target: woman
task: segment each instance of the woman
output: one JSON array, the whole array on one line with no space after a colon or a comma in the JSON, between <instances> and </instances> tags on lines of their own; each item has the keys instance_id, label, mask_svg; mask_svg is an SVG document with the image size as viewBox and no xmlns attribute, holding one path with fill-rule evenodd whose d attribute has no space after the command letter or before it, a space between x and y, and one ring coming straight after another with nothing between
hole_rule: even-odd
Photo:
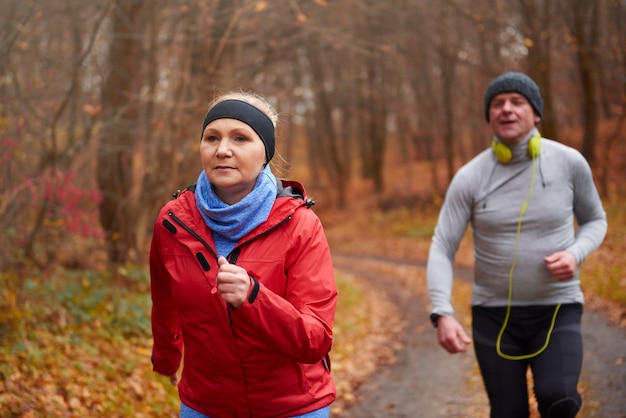
<instances>
[{"instance_id":1,"label":"woman","mask_svg":"<svg viewBox=\"0 0 626 418\"><path fill-rule=\"evenodd\" d=\"M275 179L268 164L274 154L277 113L262 97L246 93L230 93L215 100L203 122L200 151L203 169L195 185L186 189L162 208L155 223L150 255L154 371L169 377L178 387L181 400L181 417L328 417L336 394L330 371L329 355L337 294L330 252L320 220L311 209L312 203L299 182ZM177 374L184 352L184 366L179 384Z\"/></svg>"}]
</instances>

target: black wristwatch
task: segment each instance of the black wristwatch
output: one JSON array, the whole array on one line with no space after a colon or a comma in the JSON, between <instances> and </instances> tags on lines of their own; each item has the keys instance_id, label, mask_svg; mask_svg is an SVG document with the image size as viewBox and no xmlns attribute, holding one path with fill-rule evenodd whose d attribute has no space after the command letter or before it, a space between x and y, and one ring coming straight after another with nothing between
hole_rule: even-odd
<instances>
[{"instance_id":1,"label":"black wristwatch","mask_svg":"<svg viewBox=\"0 0 626 418\"><path fill-rule=\"evenodd\" d=\"M435 328L437 328L439 319L442 315L435 313L431 313L430 315L430 319L432 324Z\"/></svg>"}]
</instances>

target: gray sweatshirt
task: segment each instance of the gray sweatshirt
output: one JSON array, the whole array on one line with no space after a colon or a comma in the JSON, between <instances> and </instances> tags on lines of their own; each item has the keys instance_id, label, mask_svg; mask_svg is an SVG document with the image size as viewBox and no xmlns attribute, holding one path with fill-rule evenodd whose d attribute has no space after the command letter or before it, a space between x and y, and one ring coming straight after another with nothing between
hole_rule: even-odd
<instances>
[{"instance_id":1,"label":"gray sweatshirt","mask_svg":"<svg viewBox=\"0 0 626 418\"><path fill-rule=\"evenodd\" d=\"M513 160L507 164L499 163L491 149L485 150L458 170L448 188L431 244L427 266L427 282L434 313L452 315L454 311L450 301L453 277L453 260L469 223L472 231L475 263L472 305L493 307L508 306L509 275L516 253L517 229L521 211L533 180L533 188L522 219L516 262L513 270L511 306L544 305L563 303L584 302L577 269L575 277L561 283L551 275L543 261L544 257L561 250L573 253L579 265L603 241L607 228L606 215L594 184L590 168L586 160L577 150L552 140L542 138L540 155L535 159L534 176L532 159L528 156L527 144L534 131L523 142L512 148Z\"/></svg>"}]
</instances>

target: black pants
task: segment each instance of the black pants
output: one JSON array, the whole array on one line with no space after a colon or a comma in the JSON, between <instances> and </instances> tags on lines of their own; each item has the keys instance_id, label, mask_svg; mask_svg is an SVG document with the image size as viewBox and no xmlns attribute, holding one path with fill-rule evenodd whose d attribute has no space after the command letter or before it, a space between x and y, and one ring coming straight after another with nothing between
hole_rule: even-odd
<instances>
[{"instance_id":1,"label":"black pants","mask_svg":"<svg viewBox=\"0 0 626 418\"><path fill-rule=\"evenodd\" d=\"M534 391L542 418L574 418L579 410L582 400L577 388L581 370L583 354L581 330L582 304L563 304L559 310L549 344L541 354L525 360L507 360L497 353L496 342L506 314L506 308L490 308L476 306L472 308L473 322L472 328L475 351L491 407L491 418L528 418L529 412L526 373L529 366L533 374ZM527 306L525 307L512 307L509 320L501 340L500 349L503 354L513 356L521 356L537 352L544 344L556 306Z\"/></svg>"}]
</instances>

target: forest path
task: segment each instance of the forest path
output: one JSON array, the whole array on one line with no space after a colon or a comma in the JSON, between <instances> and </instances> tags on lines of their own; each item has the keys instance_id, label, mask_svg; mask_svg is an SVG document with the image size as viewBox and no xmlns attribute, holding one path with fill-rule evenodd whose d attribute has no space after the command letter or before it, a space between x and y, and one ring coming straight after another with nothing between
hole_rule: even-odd
<instances>
[{"instance_id":1,"label":"forest path","mask_svg":"<svg viewBox=\"0 0 626 418\"><path fill-rule=\"evenodd\" d=\"M435 332L428 320L430 305L426 292L424 264L414 261L349 254L334 253L333 258L337 271L351 273L368 289L382 294L396 306L401 317L402 329L395 337L402 348L397 352L394 363L381 365L355 392L356 401L345 407L340 416L348 418L372 418L427 417L467 418L488 416L488 406L472 348L463 354L449 355L437 344ZM615 418L626 417L626 370L626 331L610 324L601 313L586 309L583 316L584 362L581 380L584 404L579 417L584 418L590 417ZM454 270L461 282L466 282L465 290L454 290L463 293L460 297L468 300L470 270L466 268ZM469 309L459 307L457 317L466 329L470 329Z\"/></svg>"}]
</instances>

